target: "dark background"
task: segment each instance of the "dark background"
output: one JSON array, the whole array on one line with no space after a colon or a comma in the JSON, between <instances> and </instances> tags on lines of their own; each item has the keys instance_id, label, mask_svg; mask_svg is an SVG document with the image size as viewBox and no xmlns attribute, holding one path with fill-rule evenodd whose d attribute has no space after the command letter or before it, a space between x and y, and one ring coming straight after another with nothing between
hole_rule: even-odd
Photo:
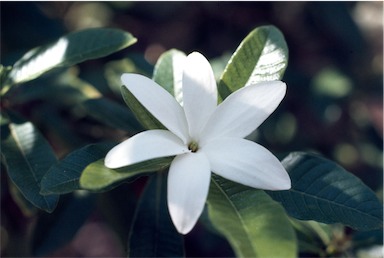
<instances>
[{"instance_id":1,"label":"dark background","mask_svg":"<svg viewBox=\"0 0 384 258\"><path fill-rule=\"evenodd\" d=\"M29 49L50 42L69 32L89 27L114 27L129 31L139 40L131 47L107 57L78 65L81 77L100 89L104 88L105 80L99 77L106 62L130 56L145 71L150 75L159 55L168 49L175 48L186 52L199 51L211 60L233 53L243 38L253 29L262 25L272 24L279 28L285 36L289 50L289 61L287 70L283 79L288 84L288 93L278 110L260 127L258 141L275 153L285 153L298 150L315 151L337 162L356 175L381 196L382 191L383 147L383 2L135 2L1 2L1 64L10 66ZM101 215L96 212L82 228L71 243L51 254L59 256L121 256L124 248L116 238L117 233L101 221ZM38 126L46 135L61 158L80 145L110 138L110 128L98 133L85 133L101 127L96 121L85 119L74 119L62 109L58 113L70 125L71 132L81 138L79 143L63 144L55 142L55 133L51 132L40 112L43 107L49 109L45 102L33 102L14 107ZM35 220L34 216L26 219L2 189L2 236L10 236L2 242L2 254L13 251L14 232L18 232L21 240ZM198 228L186 238L187 256L231 256L230 248L222 239L202 237L203 231ZM105 244L105 251L96 252L94 246ZM118 189L112 195L124 190Z\"/></svg>"}]
</instances>

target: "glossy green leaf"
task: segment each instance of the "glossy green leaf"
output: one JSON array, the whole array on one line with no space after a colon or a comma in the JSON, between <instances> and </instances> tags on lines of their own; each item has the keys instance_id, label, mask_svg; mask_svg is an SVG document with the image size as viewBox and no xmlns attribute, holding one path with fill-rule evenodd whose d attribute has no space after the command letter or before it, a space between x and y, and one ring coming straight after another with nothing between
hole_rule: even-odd
<instances>
[{"instance_id":1,"label":"glossy green leaf","mask_svg":"<svg viewBox=\"0 0 384 258\"><path fill-rule=\"evenodd\" d=\"M263 191L244 186L214 175L211 181L210 190L208 198L208 212L213 225L226 237L238 257L296 257L296 238L292 227L284 210L279 204L275 202Z\"/></svg>"},{"instance_id":2,"label":"glossy green leaf","mask_svg":"<svg viewBox=\"0 0 384 258\"><path fill-rule=\"evenodd\" d=\"M287 66L288 58L288 49L283 35L275 26L262 26L255 29L242 41L237 49L232 56L225 69L219 82L219 93L224 100L228 95L242 87L261 81L268 81L281 79Z\"/></svg>"},{"instance_id":3,"label":"glossy green leaf","mask_svg":"<svg viewBox=\"0 0 384 258\"><path fill-rule=\"evenodd\" d=\"M294 152L287 156L282 162L291 177L292 185L292 189L285 191L267 192L271 197L282 204L290 215L295 218L303 220L314 220L324 223L341 223L357 230L371 230L379 228L383 226L383 207L373 191L364 184L361 180L331 161L313 154L298 152Z\"/></svg>"},{"instance_id":4,"label":"glossy green leaf","mask_svg":"<svg viewBox=\"0 0 384 258\"><path fill-rule=\"evenodd\" d=\"M165 89L172 95L175 96L176 100L180 103L182 102L182 72L183 64L185 61L186 57L185 53L175 49L171 49L160 56L155 66L153 76L153 80Z\"/></svg>"},{"instance_id":5,"label":"glossy green leaf","mask_svg":"<svg viewBox=\"0 0 384 258\"><path fill-rule=\"evenodd\" d=\"M104 166L104 158L92 163L85 168L80 178L80 183L81 187L88 190L97 191L105 191L115 187L122 182L127 179L134 179L138 176L142 176L149 172L157 171L166 167L170 164L174 157L165 157L167 158L162 158L145 161L143 162L117 169L110 169Z\"/></svg>"},{"instance_id":6,"label":"glossy green leaf","mask_svg":"<svg viewBox=\"0 0 384 258\"><path fill-rule=\"evenodd\" d=\"M167 203L167 173L158 173L158 174L151 176L143 193L137 208L130 234L128 244L128 257L184 257L183 239L182 235L179 234L172 223L168 210Z\"/></svg>"},{"instance_id":7,"label":"glossy green leaf","mask_svg":"<svg viewBox=\"0 0 384 258\"><path fill-rule=\"evenodd\" d=\"M100 143L96 144L91 144L79 149L72 152L59 162L51 167L42 179L41 184L41 193L46 195L49 194L63 194L71 192L80 189L79 179L83 170L90 164L100 159L104 158L107 153L115 144L111 143Z\"/></svg>"},{"instance_id":8,"label":"glossy green leaf","mask_svg":"<svg viewBox=\"0 0 384 258\"><path fill-rule=\"evenodd\" d=\"M145 107L140 103L126 87L122 86L121 91L123 98L125 102L134 114L136 118L144 128L149 129L166 129Z\"/></svg>"},{"instance_id":9,"label":"glossy green leaf","mask_svg":"<svg viewBox=\"0 0 384 258\"><path fill-rule=\"evenodd\" d=\"M126 106L123 106L117 103L105 98L99 98L95 99L90 99L85 101L80 105L85 109L88 114L102 123L121 130L127 131L132 134L137 132L141 129L141 125L137 121L134 116L129 110Z\"/></svg>"},{"instance_id":10,"label":"glossy green leaf","mask_svg":"<svg viewBox=\"0 0 384 258\"><path fill-rule=\"evenodd\" d=\"M49 144L34 125L30 122L23 121L11 117L11 124L2 124L1 129L1 138L2 142L1 151L1 157L10 178L14 183L26 199L31 202L35 206L48 212L52 212L56 206L59 198L57 195L45 196L40 194L40 187L41 179L48 170L56 161L55 155Z\"/></svg>"},{"instance_id":11,"label":"glossy green leaf","mask_svg":"<svg viewBox=\"0 0 384 258\"><path fill-rule=\"evenodd\" d=\"M91 59L102 57L110 54L129 46L137 41L130 33L118 29L102 28L92 28L74 32L62 37L51 44L33 49L26 53L20 60L15 63L6 83L10 85L17 84L31 80L56 67L65 66L69 66Z\"/></svg>"}]
</instances>

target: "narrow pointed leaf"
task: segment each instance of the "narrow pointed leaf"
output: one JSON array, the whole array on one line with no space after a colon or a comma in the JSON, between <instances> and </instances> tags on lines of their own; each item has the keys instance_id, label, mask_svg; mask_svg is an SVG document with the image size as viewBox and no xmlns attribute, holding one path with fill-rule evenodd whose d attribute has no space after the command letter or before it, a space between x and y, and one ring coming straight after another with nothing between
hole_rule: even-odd
<instances>
[{"instance_id":1,"label":"narrow pointed leaf","mask_svg":"<svg viewBox=\"0 0 384 258\"><path fill-rule=\"evenodd\" d=\"M97 191L105 191L111 189L115 187L119 184L128 179L134 179L140 176L146 175L146 173L156 171L163 168L168 167L174 157L168 157L166 158L160 158L142 162L129 166L117 169L110 169L104 166L104 158L92 163L85 168L80 178L80 183L81 187L88 190Z\"/></svg>"},{"instance_id":2,"label":"narrow pointed leaf","mask_svg":"<svg viewBox=\"0 0 384 258\"><path fill-rule=\"evenodd\" d=\"M182 102L182 79L183 65L186 58L185 53L175 49L171 49L160 56L155 66L153 76L153 80L165 89L172 95L175 96L176 100L180 103Z\"/></svg>"},{"instance_id":3,"label":"narrow pointed leaf","mask_svg":"<svg viewBox=\"0 0 384 258\"><path fill-rule=\"evenodd\" d=\"M128 244L128 253L129 257L184 257L183 239L182 236L176 230L170 218L167 206L167 180L166 173L162 173L151 176L145 189L142 195L138 206L130 233Z\"/></svg>"},{"instance_id":4,"label":"narrow pointed leaf","mask_svg":"<svg viewBox=\"0 0 384 258\"><path fill-rule=\"evenodd\" d=\"M265 81L280 80L282 77L287 66L288 58L288 49L283 35L275 26L261 26L252 31L248 35L240 44L236 51L235 51L227 65L219 82L219 93L223 99L227 97L231 93L242 87L258 82Z\"/></svg>"},{"instance_id":5,"label":"narrow pointed leaf","mask_svg":"<svg viewBox=\"0 0 384 258\"><path fill-rule=\"evenodd\" d=\"M70 66L82 62L86 60L93 59L105 56L129 46L137 41L130 33L118 29L102 28L92 28L71 33L48 45L35 48L26 53L20 60L15 63L6 83L11 85L29 81L56 67L63 66Z\"/></svg>"},{"instance_id":6,"label":"narrow pointed leaf","mask_svg":"<svg viewBox=\"0 0 384 258\"><path fill-rule=\"evenodd\" d=\"M217 176L213 176L211 182L210 190L208 198L208 208L209 216L215 228L226 237L238 257L296 257L296 238L292 227L283 209L279 204L275 202L263 191L241 185Z\"/></svg>"},{"instance_id":7,"label":"narrow pointed leaf","mask_svg":"<svg viewBox=\"0 0 384 258\"><path fill-rule=\"evenodd\" d=\"M271 197L282 204L288 213L292 217L303 220L314 220L324 223L341 223L357 230L370 230L377 229L383 226L383 207L373 191L368 187L358 178L333 162L324 158L308 153L295 152L287 156L282 162L291 177L292 187L289 191L267 192Z\"/></svg>"},{"instance_id":8,"label":"narrow pointed leaf","mask_svg":"<svg viewBox=\"0 0 384 258\"><path fill-rule=\"evenodd\" d=\"M6 167L8 174L11 179L27 200L37 207L51 213L56 206L59 198L57 195L46 196L40 195L40 187L41 179L48 170L56 161L56 157L50 145L31 122L22 121L12 118L11 122L8 126L4 124L1 126L2 136L1 134L2 144L1 149L2 161Z\"/></svg>"},{"instance_id":9,"label":"narrow pointed leaf","mask_svg":"<svg viewBox=\"0 0 384 258\"><path fill-rule=\"evenodd\" d=\"M107 153L115 144L111 143L100 143L89 145L74 151L68 155L58 163L52 166L44 176L41 182L41 194L63 194L71 192L80 189L79 179L83 170L91 163L103 158Z\"/></svg>"}]
</instances>

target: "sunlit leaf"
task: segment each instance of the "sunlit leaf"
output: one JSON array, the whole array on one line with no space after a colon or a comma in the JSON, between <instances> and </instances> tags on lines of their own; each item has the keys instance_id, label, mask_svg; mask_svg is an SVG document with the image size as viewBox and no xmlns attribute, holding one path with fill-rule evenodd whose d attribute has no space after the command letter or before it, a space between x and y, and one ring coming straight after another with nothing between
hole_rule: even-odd
<instances>
[{"instance_id":1,"label":"sunlit leaf","mask_svg":"<svg viewBox=\"0 0 384 258\"><path fill-rule=\"evenodd\" d=\"M257 82L277 80L281 79L287 66L288 58L288 49L283 35L275 26L261 26L252 31L248 35L240 44L236 51L235 51L227 65L219 82L219 93L223 99L233 92L240 88Z\"/></svg>"},{"instance_id":2,"label":"sunlit leaf","mask_svg":"<svg viewBox=\"0 0 384 258\"><path fill-rule=\"evenodd\" d=\"M180 103L182 102L182 79L183 65L186 59L185 53L175 49L171 49L160 56L155 66L153 76L153 80L165 89L172 95L175 96L176 100Z\"/></svg>"},{"instance_id":3,"label":"sunlit leaf","mask_svg":"<svg viewBox=\"0 0 384 258\"><path fill-rule=\"evenodd\" d=\"M51 213L57 205L58 199L58 195L44 196L40 194L40 187L41 179L48 170L56 161L55 155L49 144L31 122L22 121L12 117L10 125L2 124L1 129L1 141L2 139L1 153L2 161L6 167L8 174L11 179L27 200L37 207Z\"/></svg>"},{"instance_id":4,"label":"sunlit leaf","mask_svg":"<svg viewBox=\"0 0 384 258\"><path fill-rule=\"evenodd\" d=\"M128 243L128 257L184 257L183 242L183 238L176 230L171 220L167 206L167 177L167 173L160 173L150 177L149 181L142 195L138 206L136 212Z\"/></svg>"},{"instance_id":5,"label":"sunlit leaf","mask_svg":"<svg viewBox=\"0 0 384 258\"><path fill-rule=\"evenodd\" d=\"M217 176L213 176L211 181L210 190L208 198L208 208L209 216L216 229L226 237L238 257L296 257L296 238L292 227L286 214L281 206L270 198L264 191L255 189L241 185Z\"/></svg>"},{"instance_id":6,"label":"sunlit leaf","mask_svg":"<svg viewBox=\"0 0 384 258\"><path fill-rule=\"evenodd\" d=\"M41 182L41 194L63 194L71 192L80 189L79 181L82 171L90 164L100 159L104 158L107 153L115 144L111 143L100 143L88 145L80 149L76 150L72 152L63 159L56 164L52 166L44 176Z\"/></svg>"},{"instance_id":7,"label":"sunlit leaf","mask_svg":"<svg viewBox=\"0 0 384 258\"><path fill-rule=\"evenodd\" d=\"M82 62L86 60L93 59L105 56L129 46L137 41L130 33L118 29L102 28L92 28L74 32L62 37L51 44L33 49L26 53L20 60L15 63L6 83L10 85L20 83L31 80L56 67L65 66L70 66Z\"/></svg>"},{"instance_id":8,"label":"sunlit leaf","mask_svg":"<svg viewBox=\"0 0 384 258\"><path fill-rule=\"evenodd\" d=\"M80 178L80 183L81 187L88 190L97 191L105 191L115 187L122 182L127 179L134 179L138 176L144 175L149 172L152 172L168 167L174 157L165 157L167 158L162 158L145 161L140 163L125 167L117 169L110 169L104 166L104 159L101 159L88 165L83 172Z\"/></svg>"},{"instance_id":9,"label":"sunlit leaf","mask_svg":"<svg viewBox=\"0 0 384 258\"><path fill-rule=\"evenodd\" d=\"M282 162L291 177L292 187L289 191L283 191L267 192L271 197L282 204L286 210L292 217L303 220L315 220L324 223L341 223L358 230L370 230L377 229L383 226L383 207L373 191L369 188L358 178L333 162L324 158L308 153L294 152L287 156Z\"/></svg>"}]
</instances>

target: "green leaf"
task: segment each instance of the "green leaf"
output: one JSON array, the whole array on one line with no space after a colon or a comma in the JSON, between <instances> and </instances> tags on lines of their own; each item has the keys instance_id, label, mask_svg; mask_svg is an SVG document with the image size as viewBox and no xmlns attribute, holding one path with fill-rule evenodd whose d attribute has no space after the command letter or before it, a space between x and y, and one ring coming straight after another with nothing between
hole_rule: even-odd
<instances>
[{"instance_id":1,"label":"green leaf","mask_svg":"<svg viewBox=\"0 0 384 258\"><path fill-rule=\"evenodd\" d=\"M22 83L36 78L42 74L56 67L71 66L86 60L99 58L110 54L134 44L137 40L129 33L118 29L102 28L92 28L74 32L62 37L51 44L33 49L28 52L19 60L15 63L6 83L10 85Z\"/></svg>"},{"instance_id":2,"label":"green leaf","mask_svg":"<svg viewBox=\"0 0 384 258\"><path fill-rule=\"evenodd\" d=\"M94 209L96 196L89 193L85 193L85 191L78 191L69 195L63 196L60 204L52 214L39 214L33 228L31 239L31 250L34 257L51 257L53 252L58 250L73 240L76 234L87 219Z\"/></svg>"},{"instance_id":3,"label":"green leaf","mask_svg":"<svg viewBox=\"0 0 384 258\"><path fill-rule=\"evenodd\" d=\"M51 213L57 205L59 196L55 195L47 196L40 195L40 183L43 176L56 161L55 155L49 144L32 123L24 121L11 117L11 121L8 125L2 123L1 130L1 134L2 146L1 151L2 161L6 167L8 174L10 178L21 192L25 198L37 207Z\"/></svg>"},{"instance_id":4,"label":"green leaf","mask_svg":"<svg viewBox=\"0 0 384 258\"><path fill-rule=\"evenodd\" d=\"M302 220L314 220L324 223L341 223L357 230L370 230L377 229L383 226L383 207L373 191L369 188L358 178L333 162L313 154L298 152L294 152L287 156L282 162L291 177L292 184L292 188L287 191L267 192L271 197L282 204L288 213L293 217Z\"/></svg>"},{"instance_id":5,"label":"green leaf","mask_svg":"<svg viewBox=\"0 0 384 258\"><path fill-rule=\"evenodd\" d=\"M142 71L138 70L136 67L134 62L127 58L125 58L120 60L108 62L105 66L105 72L104 74L106 79L108 83L108 85L112 92L119 96L121 92L120 88L122 84L121 79L122 74L127 73L142 73Z\"/></svg>"},{"instance_id":6,"label":"green leaf","mask_svg":"<svg viewBox=\"0 0 384 258\"><path fill-rule=\"evenodd\" d=\"M172 222L168 211L167 202L167 173L160 173L150 177L146 187L142 195L138 206L130 233L128 244L128 257L184 257L183 238L176 230Z\"/></svg>"},{"instance_id":7,"label":"green leaf","mask_svg":"<svg viewBox=\"0 0 384 258\"><path fill-rule=\"evenodd\" d=\"M126 87L122 86L121 91L123 98L125 102L134 114L136 118L144 128L149 129L166 129L146 108L142 105Z\"/></svg>"},{"instance_id":8,"label":"green leaf","mask_svg":"<svg viewBox=\"0 0 384 258\"><path fill-rule=\"evenodd\" d=\"M299 250L302 252L314 254L313 256L320 257L328 257L325 248L331 244L332 234L334 234L330 225L321 223L314 221L304 221L298 220L291 218L291 222L297 234Z\"/></svg>"},{"instance_id":9,"label":"green leaf","mask_svg":"<svg viewBox=\"0 0 384 258\"><path fill-rule=\"evenodd\" d=\"M155 67L153 76L153 80L169 92L171 95L175 96L176 100L180 103L182 100L182 86L181 82L182 74L182 70L181 70L183 62L186 56L183 52L173 49L162 54L157 62ZM121 90L122 95L125 102L129 107L135 115L138 121L142 124L144 128L149 129L166 129L133 95L127 88L123 86Z\"/></svg>"},{"instance_id":10,"label":"green leaf","mask_svg":"<svg viewBox=\"0 0 384 258\"><path fill-rule=\"evenodd\" d=\"M8 75L12 69L12 67L10 66L6 66L6 67L0 64L0 90L1 94L5 93L9 88L8 86L5 86L5 81L7 80L8 76Z\"/></svg>"},{"instance_id":11,"label":"green leaf","mask_svg":"<svg viewBox=\"0 0 384 258\"><path fill-rule=\"evenodd\" d=\"M221 96L224 99L233 92L245 86L258 82L265 81L278 80L282 78L288 62L288 49L283 35L275 26L261 26L250 32L246 38L242 41L237 49L232 56L226 67L220 80L218 88Z\"/></svg>"},{"instance_id":12,"label":"green leaf","mask_svg":"<svg viewBox=\"0 0 384 258\"><path fill-rule=\"evenodd\" d=\"M86 111L89 115L101 122L114 128L120 129L132 133L137 133L141 129L141 125L137 122L134 116L128 109L128 108L110 100L105 98L99 98L97 99L91 99L84 101L81 105Z\"/></svg>"},{"instance_id":13,"label":"green leaf","mask_svg":"<svg viewBox=\"0 0 384 258\"><path fill-rule=\"evenodd\" d=\"M185 53L175 49L171 49L160 56L155 66L153 76L153 80L165 89L172 95L175 96L176 100L180 103L182 102L182 72L183 64L185 61L186 57Z\"/></svg>"},{"instance_id":14,"label":"green leaf","mask_svg":"<svg viewBox=\"0 0 384 258\"><path fill-rule=\"evenodd\" d=\"M104 158L107 153L115 144L111 143L99 143L97 144L91 144L79 149L72 152L59 162L51 167L48 171L44 176L41 182L41 193L46 195L49 194L63 194L71 192L80 189L79 179L83 170L90 164L102 158Z\"/></svg>"},{"instance_id":15,"label":"green leaf","mask_svg":"<svg viewBox=\"0 0 384 258\"><path fill-rule=\"evenodd\" d=\"M271 199L264 191L255 189L238 184L217 176L213 175L210 186L210 190L208 198L208 208L209 216L214 226L227 238L238 257L296 257L296 238L292 227L282 207Z\"/></svg>"},{"instance_id":16,"label":"green leaf","mask_svg":"<svg viewBox=\"0 0 384 258\"><path fill-rule=\"evenodd\" d=\"M165 158L160 158L146 161L132 165L117 169L110 169L104 166L104 159L101 159L88 165L83 172L80 178L80 183L81 187L88 190L97 191L104 191L109 190L115 187L122 182L127 179L135 179L139 176L142 176L149 172L157 171L166 167L170 164L174 157L167 157Z\"/></svg>"}]
</instances>

